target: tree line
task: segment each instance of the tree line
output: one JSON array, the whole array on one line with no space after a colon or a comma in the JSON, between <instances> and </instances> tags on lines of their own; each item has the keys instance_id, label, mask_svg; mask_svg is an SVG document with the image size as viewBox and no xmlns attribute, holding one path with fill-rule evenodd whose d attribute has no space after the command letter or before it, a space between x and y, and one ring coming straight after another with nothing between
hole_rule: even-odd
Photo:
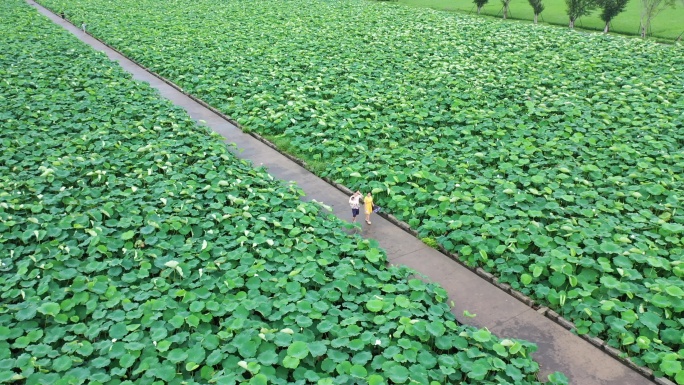
<instances>
[{"instance_id":1,"label":"tree line","mask_svg":"<svg viewBox=\"0 0 684 385\"><path fill-rule=\"evenodd\" d=\"M619 14L623 12L629 0L565 0L567 14L569 18L569 27L574 28L576 20L583 16L588 15L596 9L601 9L600 18L605 23L604 32L609 32L611 21ZM641 4L640 25L640 33L642 38L646 38L650 33L652 20L656 16L664 9L675 5L675 0L640 0ZM538 16L542 13L545 8L542 0L528 0L534 12L534 23L538 23ZM500 0L503 5L503 19L507 19L509 12L509 7L511 0ZM483 6L487 4L490 0L473 0L479 15ZM684 0L681 1L684 6Z\"/></svg>"}]
</instances>

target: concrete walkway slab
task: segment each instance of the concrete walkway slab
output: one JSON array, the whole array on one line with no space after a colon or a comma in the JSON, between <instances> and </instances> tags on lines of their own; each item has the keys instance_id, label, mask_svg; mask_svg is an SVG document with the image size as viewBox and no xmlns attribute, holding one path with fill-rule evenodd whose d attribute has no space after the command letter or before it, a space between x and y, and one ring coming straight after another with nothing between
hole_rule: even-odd
<instances>
[{"instance_id":1,"label":"concrete walkway slab","mask_svg":"<svg viewBox=\"0 0 684 385\"><path fill-rule=\"evenodd\" d=\"M534 357L542 367L542 378L555 371L562 371L568 376L572 384L585 385L644 385L653 383L588 342L578 337L438 251L426 246L420 241L385 219L374 214L370 227L360 217L362 236L376 239L387 252L390 263L407 265L444 287L456 305L452 310L459 321L479 327L486 327L501 337L520 338L534 342L540 347ZM96 50L105 52L109 58L117 62L136 79L147 82L159 91L161 95L187 111L193 119L201 121L241 150L235 152L238 157L251 160L256 166L264 165L274 177L288 181L293 181L306 192L305 200L316 200L330 206L337 217L350 221L351 217L346 195L286 157L249 135L244 133L224 119L82 31L32 1L28 0L29 4ZM477 314L475 318L463 317L464 310Z\"/></svg>"}]
</instances>

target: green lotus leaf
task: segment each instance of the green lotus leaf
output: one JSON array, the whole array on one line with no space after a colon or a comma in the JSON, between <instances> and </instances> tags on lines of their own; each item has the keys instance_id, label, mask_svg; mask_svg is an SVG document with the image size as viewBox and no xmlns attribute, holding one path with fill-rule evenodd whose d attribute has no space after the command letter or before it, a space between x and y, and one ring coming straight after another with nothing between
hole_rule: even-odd
<instances>
[{"instance_id":1,"label":"green lotus leaf","mask_svg":"<svg viewBox=\"0 0 684 385\"><path fill-rule=\"evenodd\" d=\"M167 356L167 359L171 362L175 364L179 363L186 360L188 357L188 353L183 349L177 348L170 351L169 352Z\"/></svg>"},{"instance_id":2,"label":"green lotus leaf","mask_svg":"<svg viewBox=\"0 0 684 385\"><path fill-rule=\"evenodd\" d=\"M338 363L345 361L348 357L348 354L339 350L333 349L328 349L328 358L330 358L333 362Z\"/></svg>"},{"instance_id":3,"label":"green lotus leaf","mask_svg":"<svg viewBox=\"0 0 684 385\"><path fill-rule=\"evenodd\" d=\"M605 253L609 253L616 254L621 252L621 251L620 247L616 244L612 242L603 242L600 246L601 251Z\"/></svg>"},{"instance_id":4,"label":"green lotus leaf","mask_svg":"<svg viewBox=\"0 0 684 385\"><path fill-rule=\"evenodd\" d=\"M657 314L653 312L645 312L639 316L639 321L645 326L653 331L658 332L659 326L662 321L662 317Z\"/></svg>"},{"instance_id":5,"label":"green lotus leaf","mask_svg":"<svg viewBox=\"0 0 684 385\"><path fill-rule=\"evenodd\" d=\"M52 302L46 302L42 304L37 308L38 313L39 312L45 315L55 316L60 313L61 309L59 304Z\"/></svg>"},{"instance_id":6,"label":"green lotus leaf","mask_svg":"<svg viewBox=\"0 0 684 385\"><path fill-rule=\"evenodd\" d=\"M348 345L347 345L350 350L354 351L358 351L362 350L365 346L365 342L360 339L354 339L350 341L349 341Z\"/></svg>"},{"instance_id":7,"label":"green lotus leaf","mask_svg":"<svg viewBox=\"0 0 684 385\"><path fill-rule=\"evenodd\" d=\"M263 352L259 354L257 358L260 363L265 366L270 366L275 364L279 361L279 357L277 353L275 351L269 350ZM209 358L206 360L209 361Z\"/></svg>"},{"instance_id":8,"label":"green lotus leaf","mask_svg":"<svg viewBox=\"0 0 684 385\"><path fill-rule=\"evenodd\" d=\"M674 375L682 371L682 365L680 361L674 360L663 360L660 364L659 366L660 370L666 374L667 375Z\"/></svg>"},{"instance_id":9,"label":"green lotus leaf","mask_svg":"<svg viewBox=\"0 0 684 385\"><path fill-rule=\"evenodd\" d=\"M468 371L467 377L476 380L483 380L487 374L492 368L487 362L487 360L482 359L478 359L473 362L469 372Z\"/></svg>"},{"instance_id":10,"label":"green lotus leaf","mask_svg":"<svg viewBox=\"0 0 684 385\"><path fill-rule=\"evenodd\" d=\"M680 298L684 298L684 290L676 286L668 286L665 288L665 292L670 295L674 297Z\"/></svg>"},{"instance_id":11,"label":"green lotus leaf","mask_svg":"<svg viewBox=\"0 0 684 385\"><path fill-rule=\"evenodd\" d=\"M301 359L305 358L309 353L309 349L307 343L302 341L295 341L288 347L287 351L288 355L294 358Z\"/></svg>"},{"instance_id":12,"label":"green lotus leaf","mask_svg":"<svg viewBox=\"0 0 684 385\"><path fill-rule=\"evenodd\" d=\"M372 248L367 251L366 251L365 255L368 261L372 263L376 263L382 258L382 254L380 250L375 248Z\"/></svg>"},{"instance_id":13,"label":"green lotus leaf","mask_svg":"<svg viewBox=\"0 0 684 385\"><path fill-rule=\"evenodd\" d=\"M252 385L266 385L268 382L268 378L266 375L259 373L254 376L249 380L249 384Z\"/></svg>"},{"instance_id":14,"label":"green lotus leaf","mask_svg":"<svg viewBox=\"0 0 684 385\"><path fill-rule=\"evenodd\" d=\"M525 349L524 351L523 346L520 342L516 341L514 344L509 347L509 353L514 355L520 352L522 352L522 353L524 357Z\"/></svg>"},{"instance_id":15,"label":"green lotus leaf","mask_svg":"<svg viewBox=\"0 0 684 385\"><path fill-rule=\"evenodd\" d=\"M322 356L326 353L327 349L326 345L323 342L319 341L315 341L313 342L309 342L308 345L308 349L310 354L314 357L318 357Z\"/></svg>"},{"instance_id":16,"label":"green lotus leaf","mask_svg":"<svg viewBox=\"0 0 684 385\"><path fill-rule=\"evenodd\" d=\"M472 338L481 343L490 341L492 339L492 335L488 330L484 329L480 329L478 330L472 334Z\"/></svg>"},{"instance_id":17,"label":"green lotus leaf","mask_svg":"<svg viewBox=\"0 0 684 385\"><path fill-rule=\"evenodd\" d=\"M569 380L563 373L559 372L550 373L547 377L551 383L559 385L565 385L569 384Z\"/></svg>"},{"instance_id":18,"label":"green lotus leaf","mask_svg":"<svg viewBox=\"0 0 684 385\"><path fill-rule=\"evenodd\" d=\"M160 352L167 352L171 345L171 342L167 340L162 340L164 341L159 341L156 346L157 350Z\"/></svg>"},{"instance_id":19,"label":"green lotus leaf","mask_svg":"<svg viewBox=\"0 0 684 385\"><path fill-rule=\"evenodd\" d=\"M110 337L114 339L121 339L128 334L127 324L122 322L114 324L110 327L109 332Z\"/></svg>"},{"instance_id":20,"label":"green lotus leaf","mask_svg":"<svg viewBox=\"0 0 684 385\"><path fill-rule=\"evenodd\" d=\"M160 365L152 368L151 374L162 380L166 382L170 382L172 380L176 377L176 370L174 365L168 363L164 363Z\"/></svg>"},{"instance_id":21,"label":"green lotus leaf","mask_svg":"<svg viewBox=\"0 0 684 385\"><path fill-rule=\"evenodd\" d=\"M220 362L223 358L224 357L223 353L219 350L214 350L205 360L206 365L212 366L215 365ZM270 365L274 364L278 361L277 360L276 358L276 362L271 363Z\"/></svg>"},{"instance_id":22,"label":"green lotus leaf","mask_svg":"<svg viewBox=\"0 0 684 385\"><path fill-rule=\"evenodd\" d=\"M529 285L532 282L533 278L531 275L527 274L522 274L520 278L521 283L525 285Z\"/></svg>"},{"instance_id":23,"label":"green lotus leaf","mask_svg":"<svg viewBox=\"0 0 684 385\"><path fill-rule=\"evenodd\" d=\"M515 382L521 381L523 378L523 374L521 370L514 365L510 364L506 366L505 372L508 377L509 377Z\"/></svg>"},{"instance_id":24,"label":"green lotus leaf","mask_svg":"<svg viewBox=\"0 0 684 385\"><path fill-rule=\"evenodd\" d=\"M273 342L277 345L282 347L287 346L289 346L292 340L292 336L290 334L279 332L281 333L276 333Z\"/></svg>"},{"instance_id":25,"label":"green lotus leaf","mask_svg":"<svg viewBox=\"0 0 684 385\"><path fill-rule=\"evenodd\" d=\"M200 323L200 318L193 314L190 314L185 320L186 323L190 326L194 328L196 328L198 327Z\"/></svg>"},{"instance_id":26,"label":"green lotus leaf","mask_svg":"<svg viewBox=\"0 0 684 385\"><path fill-rule=\"evenodd\" d=\"M648 349L650 346L651 342L649 338L644 336L639 336L636 340L637 345L642 349Z\"/></svg>"},{"instance_id":27,"label":"green lotus leaf","mask_svg":"<svg viewBox=\"0 0 684 385\"><path fill-rule=\"evenodd\" d=\"M411 289L411 290L418 291L424 291L425 289L425 283L422 281L418 279L410 279L408 284Z\"/></svg>"},{"instance_id":28,"label":"green lotus leaf","mask_svg":"<svg viewBox=\"0 0 684 385\"><path fill-rule=\"evenodd\" d=\"M399 296L395 297L395 304L400 307L404 308L408 308L412 305L411 304L410 300L406 297L402 295L397 295Z\"/></svg>"},{"instance_id":29,"label":"green lotus leaf","mask_svg":"<svg viewBox=\"0 0 684 385\"><path fill-rule=\"evenodd\" d=\"M602 276L600 280L601 284L605 286L606 288L613 289L619 287L620 282L615 278L610 276Z\"/></svg>"},{"instance_id":30,"label":"green lotus leaf","mask_svg":"<svg viewBox=\"0 0 684 385\"><path fill-rule=\"evenodd\" d=\"M204 348L199 344L195 344L188 350L187 351L188 356L187 361L190 362L194 362L198 364L200 364L204 361L206 356L206 352Z\"/></svg>"},{"instance_id":31,"label":"green lotus leaf","mask_svg":"<svg viewBox=\"0 0 684 385\"><path fill-rule=\"evenodd\" d=\"M119 360L119 366L123 368L128 368L132 366L135 363L136 359L135 357L129 354L124 354Z\"/></svg>"},{"instance_id":32,"label":"green lotus leaf","mask_svg":"<svg viewBox=\"0 0 684 385\"><path fill-rule=\"evenodd\" d=\"M352 357L351 362L352 364L357 365L361 365L363 366L373 358L372 354L369 351L365 350L367 351L362 351L357 353Z\"/></svg>"},{"instance_id":33,"label":"green lotus leaf","mask_svg":"<svg viewBox=\"0 0 684 385\"><path fill-rule=\"evenodd\" d=\"M84 340L84 341L80 342L80 346L76 349L76 352L83 356L89 356L93 353L94 349L92 344L88 341Z\"/></svg>"},{"instance_id":34,"label":"green lotus leaf","mask_svg":"<svg viewBox=\"0 0 684 385\"><path fill-rule=\"evenodd\" d=\"M369 311L374 312L380 312L383 308L385 304L384 301L377 299L372 299L366 303L366 307Z\"/></svg>"},{"instance_id":35,"label":"green lotus leaf","mask_svg":"<svg viewBox=\"0 0 684 385\"><path fill-rule=\"evenodd\" d=\"M677 384L684 384L684 370L679 370L681 371L678 371L674 378Z\"/></svg>"},{"instance_id":36,"label":"green lotus leaf","mask_svg":"<svg viewBox=\"0 0 684 385\"><path fill-rule=\"evenodd\" d=\"M64 372L71 368L73 363L73 361L71 357L67 355L62 355L55 359L52 364L52 369L57 372Z\"/></svg>"},{"instance_id":37,"label":"green lotus leaf","mask_svg":"<svg viewBox=\"0 0 684 385\"><path fill-rule=\"evenodd\" d=\"M557 272L552 274L549 278L549 283L550 283L555 287L559 287L563 286L566 282L566 275Z\"/></svg>"},{"instance_id":38,"label":"green lotus leaf","mask_svg":"<svg viewBox=\"0 0 684 385\"><path fill-rule=\"evenodd\" d=\"M354 365L350 368L349 372L352 377L361 378L365 378L368 374L366 368L360 365Z\"/></svg>"},{"instance_id":39,"label":"green lotus leaf","mask_svg":"<svg viewBox=\"0 0 684 385\"><path fill-rule=\"evenodd\" d=\"M650 302L654 305L661 308L668 308L672 306L672 304L671 300L667 297L663 295L658 293L658 294L653 295Z\"/></svg>"},{"instance_id":40,"label":"green lotus leaf","mask_svg":"<svg viewBox=\"0 0 684 385\"><path fill-rule=\"evenodd\" d=\"M190 311L194 313L200 312L204 309L205 303L201 301L195 301L197 302L193 302L190 306Z\"/></svg>"},{"instance_id":41,"label":"green lotus leaf","mask_svg":"<svg viewBox=\"0 0 684 385\"><path fill-rule=\"evenodd\" d=\"M290 369L295 369L299 366L300 362L300 359L293 357L288 355L284 357L282 363L283 367Z\"/></svg>"},{"instance_id":42,"label":"green lotus leaf","mask_svg":"<svg viewBox=\"0 0 684 385\"><path fill-rule=\"evenodd\" d=\"M35 304L29 303L25 307L16 312L15 317L18 321L23 321L32 319L36 315L37 308ZM48 314L43 312L44 311L55 310L59 313L59 308L55 309L51 309L43 309L42 314Z\"/></svg>"},{"instance_id":43,"label":"green lotus leaf","mask_svg":"<svg viewBox=\"0 0 684 385\"><path fill-rule=\"evenodd\" d=\"M386 383L383 377L377 374L373 374L369 376L366 379L369 385L382 385L386 384Z\"/></svg>"},{"instance_id":44,"label":"green lotus leaf","mask_svg":"<svg viewBox=\"0 0 684 385\"><path fill-rule=\"evenodd\" d=\"M432 335L436 337L442 336L446 331L445 327L441 321L432 321L427 324L427 331Z\"/></svg>"},{"instance_id":45,"label":"green lotus leaf","mask_svg":"<svg viewBox=\"0 0 684 385\"><path fill-rule=\"evenodd\" d=\"M396 364L389 367L389 369L385 373L393 383L403 383L407 381L409 376L409 372L408 369L402 366Z\"/></svg>"},{"instance_id":46,"label":"green lotus leaf","mask_svg":"<svg viewBox=\"0 0 684 385\"><path fill-rule=\"evenodd\" d=\"M154 232L155 228L152 226L145 226L140 229L140 233L144 235L148 235Z\"/></svg>"},{"instance_id":47,"label":"green lotus leaf","mask_svg":"<svg viewBox=\"0 0 684 385\"><path fill-rule=\"evenodd\" d=\"M96 368L102 368L107 367L110 363L110 359L109 359L106 357L97 357L91 361L93 366Z\"/></svg>"}]
</instances>

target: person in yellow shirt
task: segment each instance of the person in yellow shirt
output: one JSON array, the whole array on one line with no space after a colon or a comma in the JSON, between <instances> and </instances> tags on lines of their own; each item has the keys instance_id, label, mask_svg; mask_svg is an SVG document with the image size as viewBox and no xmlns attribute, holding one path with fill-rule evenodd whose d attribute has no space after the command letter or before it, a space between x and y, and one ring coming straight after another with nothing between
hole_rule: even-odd
<instances>
[{"instance_id":1,"label":"person in yellow shirt","mask_svg":"<svg viewBox=\"0 0 684 385\"><path fill-rule=\"evenodd\" d=\"M370 225L371 224L370 217L370 216L373 211L373 198L370 192L368 192L364 198L365 217L366 223Z\"/></svg>"}]
</instances>

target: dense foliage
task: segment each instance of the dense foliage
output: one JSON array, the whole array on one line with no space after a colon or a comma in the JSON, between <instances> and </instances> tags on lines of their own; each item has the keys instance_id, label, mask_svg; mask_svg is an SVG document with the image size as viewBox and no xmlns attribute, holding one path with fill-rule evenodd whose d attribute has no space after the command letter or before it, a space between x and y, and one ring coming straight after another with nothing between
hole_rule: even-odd
<instances>
[{"instance_id":1,"label":"dense foliage","mask_svg":"<svg viewBox=\"0 0 684 385\"><path fill-rule=\"evenodd\" d=\"M247 1L223 3L214 0L161 2L151 1L44 1L56 10L64 9L76 23L88 21L93 33L237 119L246 129L273 136L290 151L307 159L320 174L352 187L371 188L382 205L417 229L423 237L433 237L469 264L483 266L528 295L551 306L576 323L578 332L599 336L628 352L636 362L684 383L682 367L684 291L682 191L684 112L684 55L680 48L607 36L588 35L560 29L495 22L464 16L363 1Z\"/></svg>"},{"instance_id":2,"label":"dense foliage","mask_svg":"<svg viewBox=\"0 0 684 385\"><path fill-rule=\"evenodd\" d=\"M119 68L37 14L20 0L0 4L4 17L0 22L0 43L5 49L0 57L0 113L2 117L0 173L0 381L33 384L90 384L301 383L316 381L320 384L431 382L535 384L538 364L529 357L535 346L523 341L497 339L489 331L456 325L446 301L446 292L436 285L424 283L406 268L386 267L384 255L375 242L347 235L340 223L315 204L300 202L301 191L232 156L220 138L197 126L185 112L163 100L149 86L134 82ZM552 383L567 383L562 374L553 374Z\"/></svg>"}]
</instances>

